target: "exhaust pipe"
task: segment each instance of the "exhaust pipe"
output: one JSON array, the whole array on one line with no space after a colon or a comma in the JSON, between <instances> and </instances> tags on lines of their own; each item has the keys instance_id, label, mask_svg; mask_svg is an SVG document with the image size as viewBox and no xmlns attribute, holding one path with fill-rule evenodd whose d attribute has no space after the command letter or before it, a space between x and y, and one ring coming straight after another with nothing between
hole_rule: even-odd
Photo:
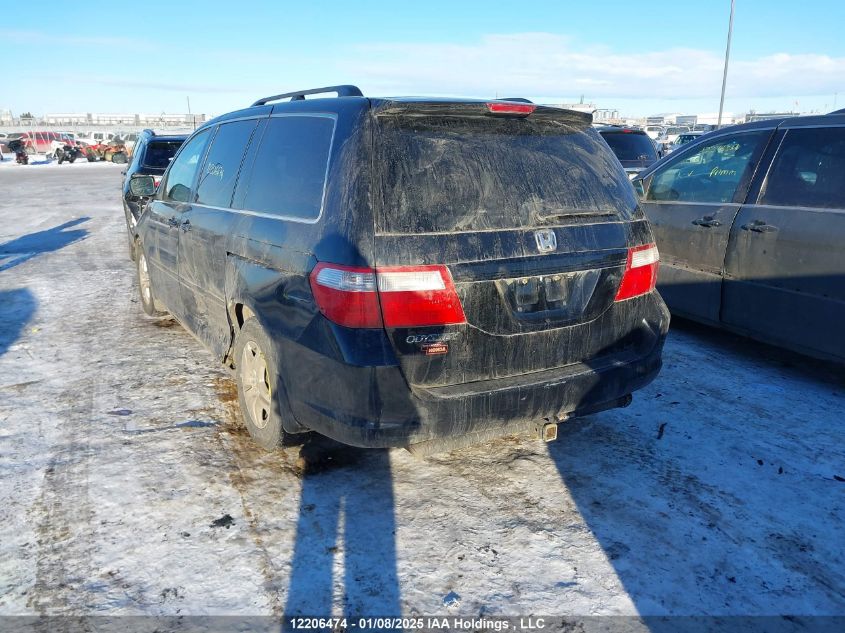
<instances>
[{"instance_id":1,"label":"exhaust pipe","mask_svg":"<svg viewBox=\"0 0 845 633\"><path fill-rule=\"evenodd\" d=\"M541 439L545 442L551 442L557 440L558 432L558 427L557 423L550 422L542 425L541 430Z\"/></svg>"}]
</instances>

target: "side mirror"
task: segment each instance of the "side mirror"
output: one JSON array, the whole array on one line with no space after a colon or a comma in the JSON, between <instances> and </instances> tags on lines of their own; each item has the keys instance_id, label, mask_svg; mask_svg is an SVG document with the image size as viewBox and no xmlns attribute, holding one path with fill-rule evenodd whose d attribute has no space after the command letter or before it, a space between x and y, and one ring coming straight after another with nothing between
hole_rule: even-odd
<instances>
[{"instance_id":1,"label":"side mirror","mask_svg":"<svg viewBox=\"0 0 845 633\"><path fill-rule=\"evenodd\" d=\"M150 197L155 194L156 188L154 180L152 176L144 175L136 175L131 177L129 185L130 191L133 195L141 197Z\"/></svg>"}]
</instances>

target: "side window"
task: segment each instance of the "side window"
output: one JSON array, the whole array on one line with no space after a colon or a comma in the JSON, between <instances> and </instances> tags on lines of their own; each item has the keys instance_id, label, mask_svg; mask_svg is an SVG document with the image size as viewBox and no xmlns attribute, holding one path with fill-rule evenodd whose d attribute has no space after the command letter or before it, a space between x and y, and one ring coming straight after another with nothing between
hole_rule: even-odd
<instances>
[{"instance_id":1,"label":"side window","mask_svg":"<svg viewBox=\"0 0 845 633\"><path fill-rule=\"evenodd\" d=\"M845 209L845 128L809 128L805 129L791 129L787 131L775 157L765 183L760 203L779 206L796 206Z\"/></svg>"},{"instance_id":2,"label":"side window","mask_svg":"<svg viewBox=\"0 0 845 633\"><path fill-rule=\"evenodd\" d=\"M191 189L196 173L210 134L210 130L204 130L192 138L173 161L168 174L162 199L185 203L189 202Z\"/></svg>"},{"instance_id":3,"label":"side window","mask_svg":"<svg viewBox=\"0 0 845 633\"><path fill-rule=\"evenodd\" d=\"M196 202L204 205L227 208L229 207L244 153L257 124L255 119L221 124L209 150L197 187Z\"/></svg>"},{"instance_id":4,"label":"side window","mask_svg":"<svg viewBox=\"0 0 845 633\"><path fill-rule=\"evenodd\" d=\"M681 159L670 163L656 172L649 188L647 200L664 201L726 203L733 201L737 193L745 187L761 151L763 143L772 132L767 130L721 137L703 145Z\"/></svg>"},{"instance_id":5,"label":"side window","mask_svg":"<svg viewBox=\"0 0 845 633\"><path fill-rule=\"evenodd\" d=\"M312 220L318 218L321 211L323 194L335 123L335 119L324 116L285 116L270 118L256 155L243 203L243 208L253 211L301 219Z\"/></svg>"}]
</instances>

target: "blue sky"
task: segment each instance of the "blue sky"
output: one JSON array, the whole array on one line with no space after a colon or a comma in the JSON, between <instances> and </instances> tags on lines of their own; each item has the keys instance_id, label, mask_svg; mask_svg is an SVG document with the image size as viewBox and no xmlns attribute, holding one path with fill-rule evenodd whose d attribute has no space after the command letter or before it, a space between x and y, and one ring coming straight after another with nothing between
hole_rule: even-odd
<instances>
[{"instance_id":1,"label":"blue sky","mask_svg":"<svg viewBox=\"0 0 845 633\"><path fill-rule=\"evenodd\" d=\"M36 5L17 2L5 7L0 22L0 107L16 112L185 112L188 96L194 112L217 114L241 107L266 94L336 83L354 83L371 95L424 94L479 96L526 96L546 103L585 100L635 116L664 112L704 113L717 110L730 0L619 2L612 0L542 2L471 2L431 0L423 2L264 2L209 0L199 3L152 0L140 2L46 0ZM750 108L765 111L796 108L806 111L845 107L845 4L840 0L738 0L725 110L740 113Z\"/></svg>"}]
</instances>

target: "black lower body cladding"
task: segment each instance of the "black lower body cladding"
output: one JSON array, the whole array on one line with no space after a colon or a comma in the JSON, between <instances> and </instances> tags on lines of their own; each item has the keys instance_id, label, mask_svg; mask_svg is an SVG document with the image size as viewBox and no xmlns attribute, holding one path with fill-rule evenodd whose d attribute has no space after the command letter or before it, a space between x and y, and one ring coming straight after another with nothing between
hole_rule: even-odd
<instances>
[{"instance_id":1,"label":"black lower body cladding","mask_svg":"<svg viewBox=\"0 0 845 633\"><path fill-rule=\"evenodd\" d=\"M650 383L660 371L662 349L669 324L669 313L658 294L654 292L632 300L640 303L637 322L628 325L618 344L588 359L562 367L513 376L439 387L410 388L398 364L358 366L336 360L287 340L283 343L282 356L290 366L283 369L293 415L299 424L341 442L362 447L401 447L432 440L501 428L504 432L511 423L530 420L557 419L619 406L626 396Z\"/></svg>"}]
</instances>

